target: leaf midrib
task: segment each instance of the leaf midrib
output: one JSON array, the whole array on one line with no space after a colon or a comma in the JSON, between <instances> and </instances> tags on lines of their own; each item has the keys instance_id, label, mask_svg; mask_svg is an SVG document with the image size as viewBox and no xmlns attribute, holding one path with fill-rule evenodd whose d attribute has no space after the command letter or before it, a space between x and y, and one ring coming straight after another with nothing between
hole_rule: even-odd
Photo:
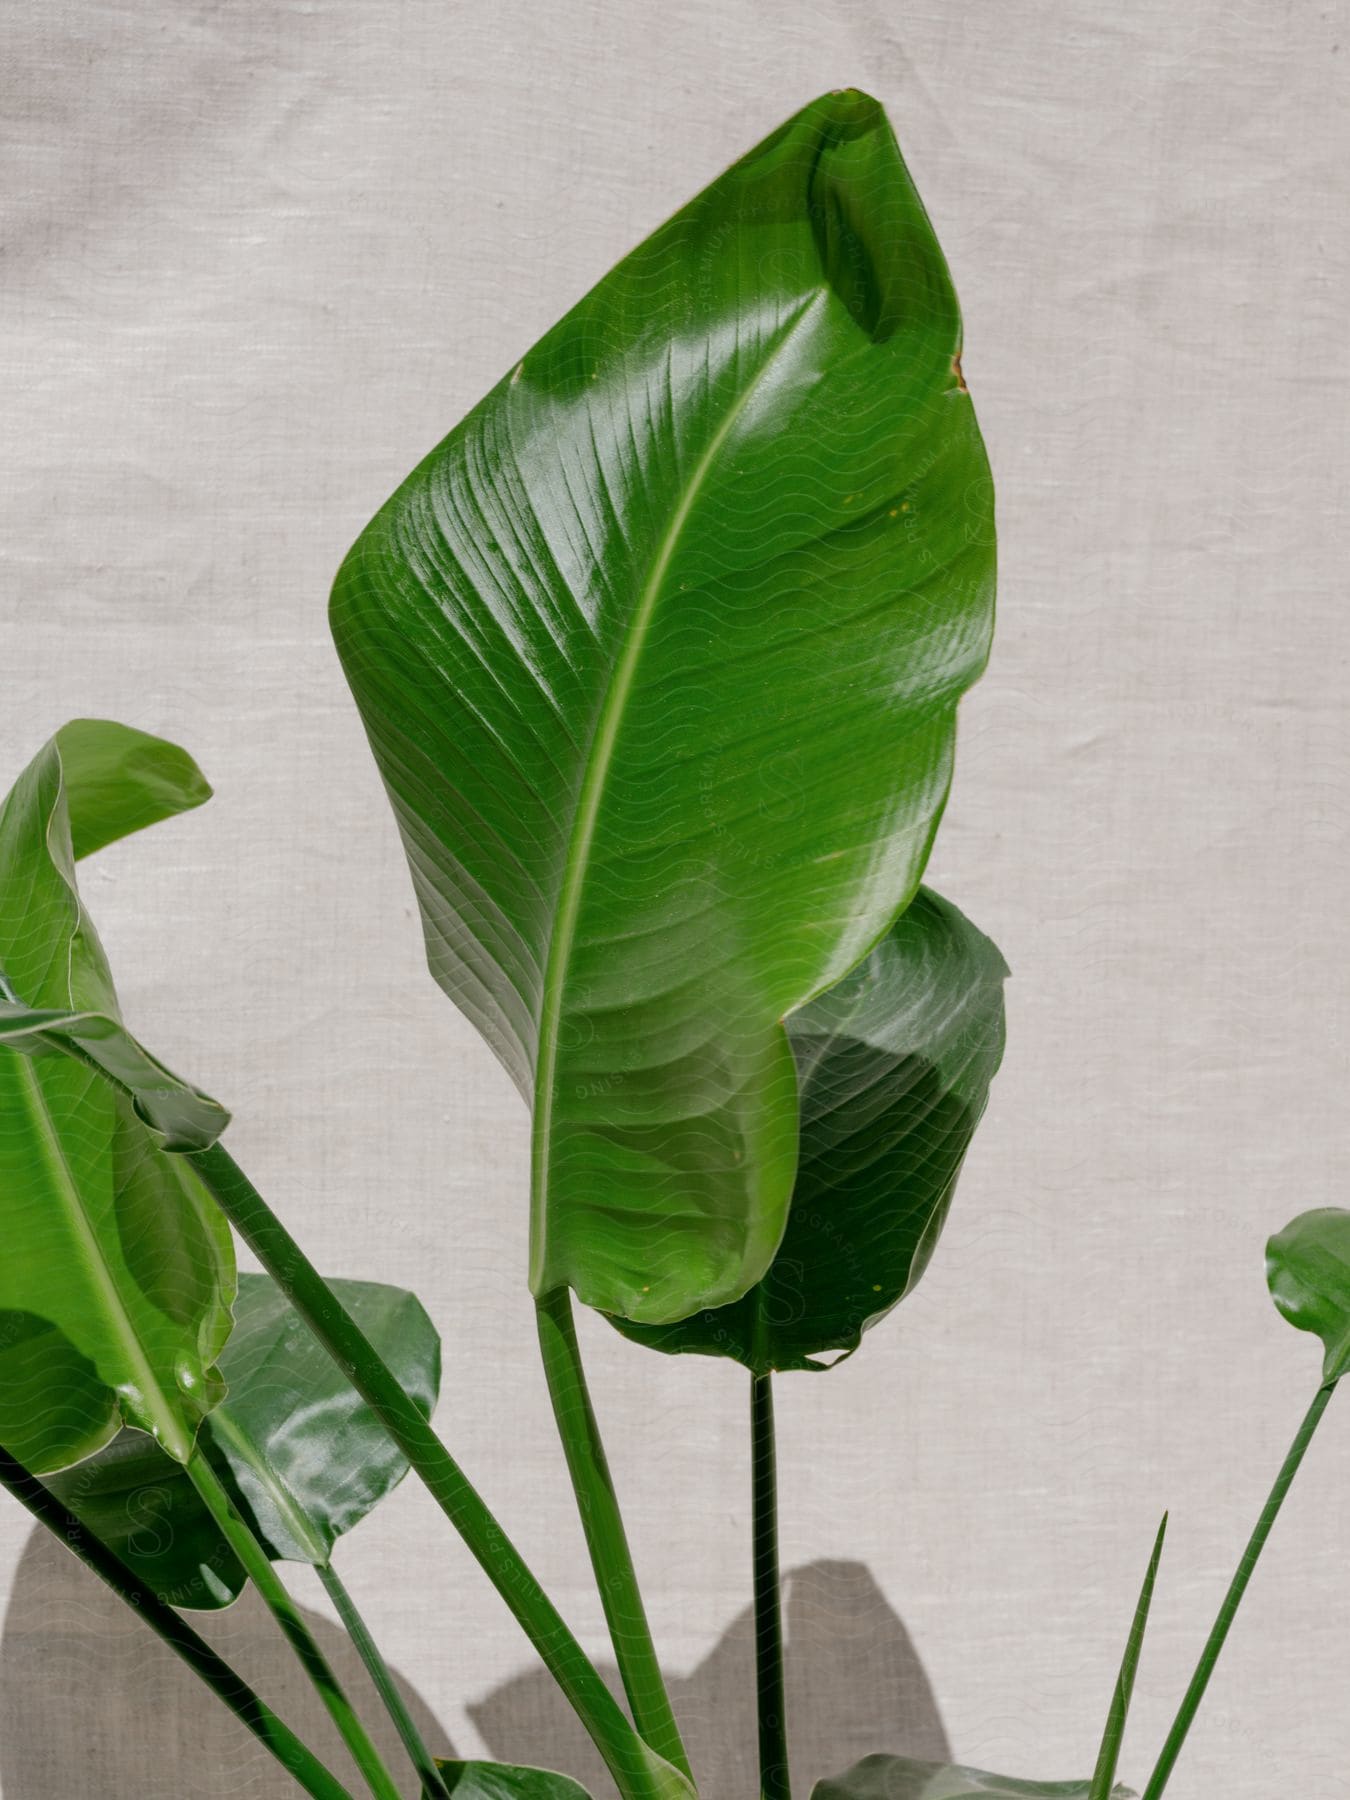
<instances>
[{"instance_id":1,"label":"leaf midrib","mask_svg":"<svg viewBox=\"0 0 1350 1800\"><path fill-rule=\"evenodd\" d=\"M536 1062L532 1139L530 1286L537 1293L542 1282L554 1090L563 1001L589 861L605 787L623 717L664 582L686 524L708 476L726 442L765 377L827 289L813 289L778 335L761 365L719 424L693 469L654 554L593 731L566 856L545 971Z\"/></svg>"}]
</instances>

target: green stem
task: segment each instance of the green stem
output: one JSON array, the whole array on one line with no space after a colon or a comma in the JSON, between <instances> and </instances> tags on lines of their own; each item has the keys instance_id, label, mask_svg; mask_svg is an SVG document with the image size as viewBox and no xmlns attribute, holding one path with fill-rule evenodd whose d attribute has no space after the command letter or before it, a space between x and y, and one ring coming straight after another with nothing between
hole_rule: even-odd
<instances>
[{"instance_id":1,"label":"green stem","mask_svg":"<svg viewBox=\"0 0 1350 1800\"><path fill-rule=\"evenodd\" d=\"M635 1730L509 1538L415 1404L222 1144L187 1158L238 1231L363 1398L456 1529L503 1599L595 1742L625 1800L687 1800L688 1781L654 1753Z\"/></svg>"},{"instance_id":2,"label":"green stem","mask_svg":"<svg viewBox=\"0 0 1350 1800\"><path fill-rule=\"evenodd\" d=\"M23 1465L0 1448L0 1483L40 1522L142 1619L228 1708L313 1800L352 1800L349 1792L225 1661L108 1548L96 1538Z\"/></svg>"},{"instance_id":3,"label":"green stem","mask_svg":"<svg viewBox=\"0 0 1350 1800\"><path fill-rule=\"evenodd\" d=\"M754 1604L760 1782L762 1800L790 1800L780 1574L779 1570L775 1433L771 1374L751 1376L751 1422Z\"/></svg>"},{"instance_id":4,"label":"green stem","mask_svg":"<svg viewBox=\"0 0 1350 1800\"><path fill-rule=\"evenodd\" d=\"M186 1472L225 1539L277 1621L348 1748L370 1791L379 1800L402 1800L399 1791L325 1657L260 1543L229 1497L204 1455L198 1452L186 1466Z\"/></svg>"},{"instance_id":5,"label":"green stem","mask_svg":"<svg viewBox=\"0 0 1350 1800\"><path fill-rule=\"evenodd\" d=\"M673 1712L651 1634L607 1460L584 1375L569 1290L563 1286L537 1299L538 1332L549 1394L622 1681L637 1728L653 1749L688 1777L692 1773Z\"/></svg>"},{"instance_id":6,"label":"green stem","mask_svg":"<svg viewBox=\"0 0 1350 1800\"><path fill-rule=\"evenodd\" d=\"M1320 1387L1297 1431L1233 1577L1142 1799L1157 1800L1164 1790L1200 1704L1252 1574L1285 1497L1334 1390L1335 1381Z\"/></svg>"},{"instance_id":7,"label":"green stem","mask_svg":"<svg viewBox=\"0 0 1350 1800\"><path fill-rule=\"evenodd\" d=\"M424 1795L433 1800L450 1800L449 1791L408 1709L388 1667L351 1595L331 1564L319 1564L317 1573L336 1609L342 1623L358 1652L423 1785Z\"/></svg>"}]
</instances>

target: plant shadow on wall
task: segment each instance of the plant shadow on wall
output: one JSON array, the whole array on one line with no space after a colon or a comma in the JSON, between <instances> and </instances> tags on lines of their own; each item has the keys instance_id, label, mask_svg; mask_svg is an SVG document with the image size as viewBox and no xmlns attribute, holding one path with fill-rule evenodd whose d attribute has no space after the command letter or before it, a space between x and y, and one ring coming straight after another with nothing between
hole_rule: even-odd
<instances>
[{"instance_id":1,"label":"plant shadow on wall","mask_svg":"<svg viewBox=\"0 0 1350 1800\"><path fill-rule=\"evenodd\" d=\"M787 1579L787 1708L790 1758L800 1768L845 1768L863 1757L878 1740L899 1744L912 1756L945 1763L951 1753L934 1693L905 1627L864 1565L851 1561L821 1560L794 1570ZM754 1706L755 1634L753 1608L741 1611L707 1658L689 1676L669 1681L671 1698L706 1800L740 1800L756 1791L758 1779ZM566 1769L593 1791L608 1790L603 1763L554 1684L544 1673L532 1670L509 1681L467 1710L496 1756Z\"/></svg>"},{"instance_id":2,"label":"plant shadow on wall","mask_svg":"<svg viewBox=\"0 0 1350 1800\"><path fill-rule=\"evenodd\" d=\"M30 1538L18 1568L0 1645L0 1793L8 1800L63 1800L86 1790L91 1759L98 1764L100 1800L289 1800L293 1786L261 1748L251 1745L225 1710L197 1707L195 1678L40 1528ZM934 1694L905 1628L867 1569L856 1562L818 1560L788 1576L788 1698L791 1754L801 1767L848 1767L881 1740L936 1763L949 1760L950 1750ZM706 1800L737 1800L755 1790L754 1623L747 1607L695 1671L668 1684ZM564 1770L600 1796L613 1791L600 1757L547 1673L530 1669L504 1682L467 1710L493 1756ZM335 1731L254 1593L248 1592L205 1627L211 1642L349 1779L356 1778ZM343 1683L360 1692L360 1662L340 1629L308 1610L306 1621ZM412 1685L400 1676L398 1685L424 1737L454 1754L444 1731ZM371 1712L372 1736L392 1764L398 1764L398 1736ZM601 1668L617 1690L617 1673Z\"/></svg>"},{"instance_id":3,"label":"plant shadow on wall","mask_svg":"<svg viewBox=\"0 0 1350 1800\"><path fill-rule=\"evenodd\" d=\"M67 1800L95 1792L104 1800L289 1800L296 1787L262 1747L252 1742L225 1708L201 1706L196 1678L105 1588L96 1582L41 1528L24 1547L5 1618L0 1673L0 1792L6 1800ZM205 1637L317 1748L355 1793L360 1778L306 1677L277 1634L267 1607L250 1588L228 1610L197 1622ZM364 1675L358 1655L342 1630L310 1609L299 1610L344 1688L360 1693ZM434 1742L446 1742L439 1724L411 1685L400 1677L397 1685L420 1729ZM399 1736L376 1709L365 1708L374 1740L391 1767L400 1763Z\"/></svg>"}]
</instances>

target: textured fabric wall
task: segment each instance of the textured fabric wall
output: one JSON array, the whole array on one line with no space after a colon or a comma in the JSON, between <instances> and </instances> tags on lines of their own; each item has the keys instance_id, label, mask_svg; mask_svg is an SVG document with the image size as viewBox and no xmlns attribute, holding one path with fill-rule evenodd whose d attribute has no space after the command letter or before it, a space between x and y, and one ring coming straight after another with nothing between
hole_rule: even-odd
<instances>
[{"instance_id":1,"label":"textured fabric wall","mask_svg":"<svg viewBox=\"0 0 1350 1800\"><path fill-rule=\"evenodd\" d=\"M218 788L210 807L101 856L87 881L133 1023L169 1059L232 1105L234 1149L329 1270L415 1285L446 1337L442 1425L590 1647L605 1641L539 1379L524 1277L527 1124L507 1079L429 981L396 837L325 632L325 592L344 548L411 464L627 246L816 90L852 82L885 101L948 252L967 314L966 366L1000 487L1002 628L990 674L966 705L958 782L931 875L999 941L1011 964L1009 1053L940 1253L918 1295L839 1373L779 1384L800 1785L878 1746L1060 1777L1088 1768L1149 1540L1164 1503L1173 1522L1124 1774L1139 1782L1314 1379L1317 1351L1274 1318L1261 1280L1264 1235L1302 1206L1343 1200L1350 1015L1345 449L1346 8L1213 0L884 6L875 0L475 6L339 0L12 0L3 29L5 243L0 641L5 779L65 716L111 714L187 742ZM0 1511L2 1800L282 1797L285 1781L120 1612L11 1508ZM648 1357L586 1320L595 1387L654 1620L714 1800L751 1793L745 1381L732 1367ZM1350 1636L1350 1409L1329 1413L1170 1792L1177 1800L1350 1793L1343 1673ZM509 1619L411 1483L347 1542L346 1574L442 1740L457 1750L591 1767ZM248 1602L208 1628L318 1740L330 1740Z\"/></svg>"}]
</instances>

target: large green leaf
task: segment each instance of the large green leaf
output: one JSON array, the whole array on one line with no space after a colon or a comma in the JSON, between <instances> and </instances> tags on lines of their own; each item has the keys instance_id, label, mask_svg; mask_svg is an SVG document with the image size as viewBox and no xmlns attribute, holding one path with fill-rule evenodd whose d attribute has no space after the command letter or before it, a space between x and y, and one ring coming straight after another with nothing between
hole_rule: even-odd
<instances>
[{"instance_id":1,"label":"large green leaf","mask_svg":"<svg viewBox=\"0 0 1350 1800\"><path fill-rule=\"evenodd\" d=\"M1325 1348L1323 1381L1335 1382L1350 1369L1350 1211L1338 1207L1305 1211L1269 1240L1266 1252L1268 1285L1276 1307L1292 1325L1320 1336Z\"/></svg>"},{"instance_id":2,"label":"large green leaf","mask_svg":"<svg viewBox=\"0 0 1350 1800\"><path fill-rule=\"evenodd\" d=\"M200 1444L273 1559L327 1563L337 1538L355 1526L404 1476L408 1463L267 1274L240 1275L235 1327L218 1363L228 1391L202 1428ZM238 1595L245 1579L193 1485L144 1432L124 1431L93 1458L47 1481L62 1502L156 1590L175 1605L204 1608L225 1605ZM434 1326L413 1294L385 1284L335 1279L328 1284L427 1418L434 1409L440 1381L440 1341Z\"/></svg>"},{"instance_id":3,"label":"large green leaf","mask_svg":"<svg viewBox=\"0 0 1350 1800\"><path fill-rule=\"evenodd\" d=\"M1004 1039L1002 984L1007 971L999 950L951 904L923 889L907 911L857 971L787 1020L801 1095L800 1157L784 1239L767 1273L740 1301L664 1327L614 1321L627 1336L662 1351L730 1356L756 1372L830 1367L815 1359L826 1351L853 1352L864 1333L913 1289L927 1265L947 1214L960 1167L999 1065Z\"/></svg>"},{"instance_id":4,"label":"large green leaf","mask_svg":"<svg viewBox=\"0 0 1350 1800\"><path fill-rule=\"evenodd\" d=\"M434 977L480 1027L534 1107L531 1285L537 1293L570 1283L587 1303L627 1318L664 1323L737 1298L764 1273L781 1237L797 1156L796 1078L783 1018L849 971L885 933L915 892L950 784L956 704L988 655L994 576L991 482L959 362L961 320L944 258L879 105L851 89L812 103L722 176L609 273L428 456L369 525L343 564L332 595L332 630L404 838Z\"/></svg>"},{"instance_id":5,"label":"large green leaf","mask_svg":"<svg viewBox=\"0 0 1350 1800\"><path fill-rule=\"evenodd\" d=\"M478 1760L462 1761L437 1759L437 1765L456 1800L591 1800L586 1790L571 1777L550 1770Z\"/></svg>"},{"instance_id":6,"label":"large green leaf","mask_svg":"<svg viewBox=\"0 0 1350 1800\"><path fill-rule=\"evenodd\" d=\"M811 1800L1088 1800L1089 1781L1049 1782L1023 1781L962 1766L940 1764L878 1754L865 1757L842 1775L816 1783ZM1113 1800L1130 1800L1132 1791L1119 1786L1112 1789Z\"/></svg>"},{"instance_id":7,"label":"large green leaf","mask_svg":"<svg viewBox=\"0 0 1350 1800\"><path fill-rule=\"evenodd\" d=\"M43 747L0 807L0 986L10 1023L23 1012L47 1016L48 1025L25 1040L30 1051L71 1049L62 1039L71 1015L107 1021L100 1054L29 1054L0 1042L0 1408L0 1441L34 1472L52 1471L83 1458L111 1439L123 1421L152 1433L175 1460L187 1460L199 1422L222 1391L213 1363L229 1332L234 1269L229 1229L187 1161L160 1151L133 1105L134 1090L161 1091L164 1070L119 1037L120 1017L107 961L75 887L75 846L96 848L133 829L201 803L210 790L183 751L108 721L76 721ZM95 1065L103 1059L124 1068L127 1091L117 1091Z\"/></svg>"}]
</instances>

